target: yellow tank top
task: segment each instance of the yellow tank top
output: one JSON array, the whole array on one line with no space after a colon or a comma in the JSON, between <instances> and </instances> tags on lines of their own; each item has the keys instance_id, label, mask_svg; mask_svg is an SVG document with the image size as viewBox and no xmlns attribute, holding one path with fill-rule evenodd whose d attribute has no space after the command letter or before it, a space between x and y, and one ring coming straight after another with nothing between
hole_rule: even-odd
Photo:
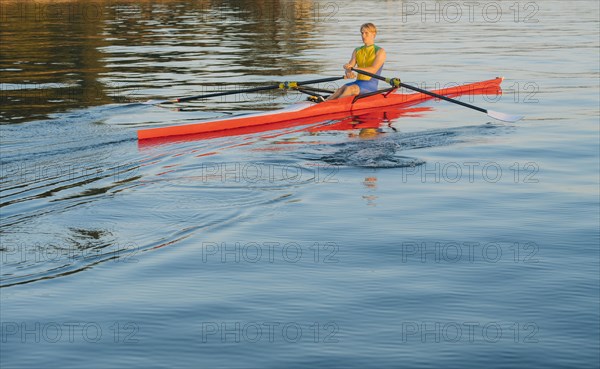
<instances>
[{"instance_id":1,"label":"yellow tank top","mask_svg":"<svg viewBox=\"0 0 600 369\"><path fill-rule=\"evenodd\" d=\"M359 47L355 49L356 61L359 68L370 67L373 63L375 61L376 55L380 47L374 45L365 46ZM357 80L369 80L372 78L358 73ZM380 70L375 74L379 74L381 71L381 67Z\"/></svg>"}]
</instances>

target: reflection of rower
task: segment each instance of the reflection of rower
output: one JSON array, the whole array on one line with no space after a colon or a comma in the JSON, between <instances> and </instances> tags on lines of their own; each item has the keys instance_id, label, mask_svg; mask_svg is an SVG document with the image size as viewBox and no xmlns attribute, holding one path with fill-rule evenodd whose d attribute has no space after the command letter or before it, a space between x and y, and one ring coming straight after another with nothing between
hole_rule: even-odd
<instances>
[{"instance_id":1,"label":"reflection of rower","mask_svg":"<svg viewBox=\"0 0 600 369\"><path fill-rule=\"evenodd\" d=\"M364 186L370 191L376 191L377 189L377 177L373 176L371 177L366 177L363 182ZM367 205L370 206L376 206L375 202L378 198L378 196L373 194L364 194L366 195L362 195L363 199L367 200Z\"/></svg>"},{"instance_id":2,"label":"reflection of rower","mask_svg":"<svg viewBox=\"0 0 600 369\"><path fill-rule=\"evenodd\" d=\"M373 139L377 137L378 135L383 133L383 131L378 128L364 128L359 131L358 136L359 138L364 139ZM356 137L351 133L350 133L349 137Z\"/></svg>"},{"instance_id":3,"label":"reflection of rower","mask_svg":"<svg viewBox=\"0 0 600 369\"><path fill-rule=\"evenodd\" d=\"M373 129L377 130L381 127L382 123L386 123L390 124L397 119L404 116L419 117L419 113L432 110L432 107L414 107L416 108L395 109L383 110L379 109L345 118L335 123L329 124L325 124L314 127L308 129L310 133L315 133L323 131L364 130ZM363 136L367 137L371 135L373 131L372 130L363 132Z\"/></svg>"}]
</instances>

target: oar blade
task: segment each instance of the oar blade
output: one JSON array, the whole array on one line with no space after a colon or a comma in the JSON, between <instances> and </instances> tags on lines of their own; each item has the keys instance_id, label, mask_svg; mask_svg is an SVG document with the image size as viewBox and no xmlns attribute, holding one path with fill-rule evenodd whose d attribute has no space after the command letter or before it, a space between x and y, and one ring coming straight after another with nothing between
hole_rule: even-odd
<instances>
[{"instance_id":1,"label":"oar blade","mask_svg":"<svg viewBox=\"0 0 600 369\"><path fill-rule=\"evenodd\" d=\"M507 122L509 122L513 123L518 121L525 117L524 116L514 115L512 115L500 112L489 110L487 110L487 115L495 119Z\"/></svg>"}]
</instances>

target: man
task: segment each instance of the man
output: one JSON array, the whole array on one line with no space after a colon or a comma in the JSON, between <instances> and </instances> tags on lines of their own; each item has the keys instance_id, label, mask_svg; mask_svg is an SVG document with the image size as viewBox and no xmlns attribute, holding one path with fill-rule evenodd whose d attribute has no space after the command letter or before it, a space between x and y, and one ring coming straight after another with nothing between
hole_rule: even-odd
<instances>
[{"instance_id":1,"label":"man","mask_svg":"<svg viewBox=\"0 0 600 369\"><path fill-rule=\"evenodd\" d=\"M356 76L352 69L357 66L361 70L379 75L381 72L386 59L386 53L384 49L375 45L374 42L377 32L376 26L372 23L365 23L360 28L362 40L364 44L363 46L355 49L349 62L343 66L346 78L355 78ZM329 100L371 92L377 90L378 80L358 73L356 81L344 85L326 99Z\"/></svg>"}]
</instances>

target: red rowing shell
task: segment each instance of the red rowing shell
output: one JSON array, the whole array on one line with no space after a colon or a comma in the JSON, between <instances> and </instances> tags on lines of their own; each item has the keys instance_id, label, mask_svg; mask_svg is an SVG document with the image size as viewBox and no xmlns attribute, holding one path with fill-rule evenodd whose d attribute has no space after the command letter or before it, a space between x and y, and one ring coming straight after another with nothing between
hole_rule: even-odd
<instances>
[{"instance_id":1,"label":"red rowing shell","mask_svg":"<svg viewBox=\"0 0 600 369\"><path fill-rule=\"evenodd\" d=\"M143 140L177 136L193 135L207 133L216 133L220 131L235 130L280 123L282 127L288 127L292 124L302 124L321 120L343 118L349 113L354 114L364 110L394 106L411 106L434 98L421 93L402 94L398 93L392 93L387 95L378 94L360 99L353 103L354 97L348 97L320 103L302 102L280 110L202 122L186 125L144 129L138 131L138 139ZM455 96L489 94L501 94L500 85L503 79L499 77L494 79L436 90L432 92L450 97Z\"/></svg>"}]
</instances>

